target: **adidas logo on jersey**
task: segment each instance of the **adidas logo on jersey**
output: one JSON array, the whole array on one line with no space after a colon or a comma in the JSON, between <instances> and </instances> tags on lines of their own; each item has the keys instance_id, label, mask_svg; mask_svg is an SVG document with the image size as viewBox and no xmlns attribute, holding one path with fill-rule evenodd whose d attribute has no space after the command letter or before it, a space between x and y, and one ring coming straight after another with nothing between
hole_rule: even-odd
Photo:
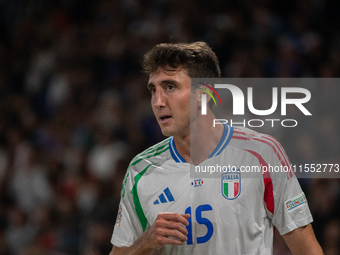
<instances>
[{"instance_id":1,"label":"adidas logo on jersey","mask_svg":"<svg viewBox=\"0 0 340 255\"><path fill-rule=\"evenodd\" d=\"M160 203L164 203L176 201L175 200L173 196L168 187L165 189L164 189L163 193L162 193L157 197L159 198L155 200L153 204L156 205Z\"/></svg>"}]
</instances>

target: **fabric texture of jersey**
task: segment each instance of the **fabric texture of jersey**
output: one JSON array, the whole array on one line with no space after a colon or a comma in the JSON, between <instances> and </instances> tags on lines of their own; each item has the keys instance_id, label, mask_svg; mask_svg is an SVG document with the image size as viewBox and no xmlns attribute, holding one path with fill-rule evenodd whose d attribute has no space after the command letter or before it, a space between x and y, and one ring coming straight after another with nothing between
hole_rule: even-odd
<instances>
[{"instance_id":1,"label":"fabric texture of jersey","mask_svg":"<svg viewBox=\"0 0 340 255\"><path fill-rule=\"evenodd\" d=\"M297 228L308 225L313 220L306 199L294 174L289 171L269 172L264 171L265 167L274 166L289 166L290 162L281 145L272 137L243 128L226 126L220 142L205 163L224 166L229 165L236 166L238 171L220 173L217 178L190 178L190 165L181 157L177 151L172 137L165 140L136 156L131 162L126 174L123 184L119 211L111 242L117 247L130 246L152 225L158 214L164 212L189 213L188 240L184 245L179 246L165 245L158 254L259 254L264 255L273 253L273 246L274 226L283 235ZM261 171L250 177L245 173L238 170L245 166L257 166Z\"/></svg>"}]
</instances>

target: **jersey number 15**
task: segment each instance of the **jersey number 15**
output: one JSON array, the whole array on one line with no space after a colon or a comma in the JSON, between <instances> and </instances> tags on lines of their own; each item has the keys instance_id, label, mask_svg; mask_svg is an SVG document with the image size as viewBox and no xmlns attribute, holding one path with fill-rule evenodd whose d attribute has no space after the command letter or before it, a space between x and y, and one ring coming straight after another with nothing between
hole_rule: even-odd
<instances>
[{"instance_id":1,"label":"jersey number 15","mask_svg":"<svg viewBox=\"0 0 340 255\"><path fill-rule=\"evenodd\" d=\"M208 204L204 204L206 205L201 205L196 208L195 214L197 223L205 225L207 228L207 234L201 237L197 237L197 244L204 243L208 241L209 241L213 234L214 230L213 225L209 219L202 217L202 212L207 211L213 210L211 206ZM192 223L192 217L188 219L189 225L186 227L188 232L187 239L187 245L191 245L193 244ZM191 207L189 207L185 210L185 214L189 214L192 216L191 212Z\"/></svg>"}]
</instances>

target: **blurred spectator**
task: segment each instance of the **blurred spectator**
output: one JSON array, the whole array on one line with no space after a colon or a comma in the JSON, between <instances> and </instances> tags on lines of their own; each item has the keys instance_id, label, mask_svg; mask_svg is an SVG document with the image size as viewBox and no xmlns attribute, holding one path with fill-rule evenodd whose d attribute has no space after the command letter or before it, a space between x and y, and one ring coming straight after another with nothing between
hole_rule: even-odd
<instances>
[{"instance_id":1,"label":"blurred spectator","mask_svg":"<svg viewBox=\"0 0 340 255\"><path fill-rule=\"evenodd\" d=\"M46 171L41 164L39 160L39 152L35 149L31 149L28 156L26 164L16 167L12 176L10 186L11 192L18 206L24 211L29 214L33 212L38 206L43 204L47 205L51 200L52 196L48 181L46 177Z\"/></svg>"},{"instance_id":2,"label":"blurred spectator","mask_svg":"<svg viewBox=\"0 0 340 255\"><path fill-rule=\"evenodd\" d=\"M6 231L7 240L11 254L19 254L19 252L35 238L36 232L35 226L32 225L28 220L27 214L26 214L18 208L14 207L9 209L8 214L9 226Z\"/></svg>"},{"instance_id":3,"label":"blurred spectator","mask_svg":"<svg viewBox=\"0 0 340 255\"><path fill-rule=\"evenodd\" d=\"M97 141L95 145L89 153L89 169L91 174L100 180L104 180L111 177L115 174L115 170L114 165L115 167L117 161L124 156L127 150L127 146L122 142L118 142L113 140L109 132L103 129L97 131L96 135Z\"/></svg>"},{"instance_id":4,"label":"blurred spectator","mask_svg":"<svg viewBox=\"0 0 340 255\"><path fill-rule=\"evenodd\" d=\"M324 251L325 255L332 255L339 254L340 252L340 247L339 243L340 237L340 219L337 219L329 221L325 228L323 238L324 247Z\"/></svg>"}]
</instances>

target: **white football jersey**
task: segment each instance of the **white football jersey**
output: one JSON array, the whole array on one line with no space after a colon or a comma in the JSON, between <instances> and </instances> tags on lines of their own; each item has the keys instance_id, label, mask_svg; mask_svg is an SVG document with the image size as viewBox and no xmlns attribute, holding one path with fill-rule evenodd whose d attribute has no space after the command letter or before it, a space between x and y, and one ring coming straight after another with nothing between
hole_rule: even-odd
<instances>
[{"instance_id":1,"label":"white football jersey","mask_svg":"<svg viewBox=\"0 0 340 255\"><path fill-rule=\"evenodd\" d=\"M306 199L294 174L290 172L279 171L275 172L265 171L272 166L290 166L289 160L280 144L272 137L252 131L245 128L225 126L225 130L220 142L205 163L216 166L234 166L238 170L215 173L213 178L191 178L189 165L176 150L173 137L169 138L150 148L135 157L131 162L123 183L120 206L111 242L118 247L131 246L153 223L159 213L166 212L187 213L191 215L187 229L189 233L187 242L180 246L165 245L158 254L259 254L264 255L273 253L273 239L275 226L282 235L308 224L313 220ZM253 166L261 170L251 176L245 171Z\"/></svg>"}]
</instances>

